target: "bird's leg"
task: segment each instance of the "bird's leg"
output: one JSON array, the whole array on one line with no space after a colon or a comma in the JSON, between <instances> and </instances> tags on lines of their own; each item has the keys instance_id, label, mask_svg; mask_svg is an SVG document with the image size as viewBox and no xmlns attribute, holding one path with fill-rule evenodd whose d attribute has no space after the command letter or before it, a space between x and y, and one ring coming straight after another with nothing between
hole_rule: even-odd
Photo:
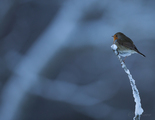
<instances>
[{"instance_id":1,"label":"bird's leg","mask_svg":"<svg viewBox=\"0 0 155 120\"><path fill-rule=\"evenodd\" d=\"M126 56L123 61L125 64L125 59L128 57Z\"/></svg>"}]
</instances>

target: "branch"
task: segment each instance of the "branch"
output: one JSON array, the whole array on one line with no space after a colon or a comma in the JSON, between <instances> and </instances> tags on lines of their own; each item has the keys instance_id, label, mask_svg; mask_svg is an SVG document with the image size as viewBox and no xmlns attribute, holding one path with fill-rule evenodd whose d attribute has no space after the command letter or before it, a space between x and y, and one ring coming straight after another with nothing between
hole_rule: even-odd
<instances>
[{"instance_id":1,"label":"branch","mask_svg":"<svg viewBox=\"0 0 155 120\"><path fill-rule=\"evenodd\" d=\"M134 116L133 120L140 120L140 115L142 115L143 111L142 107L141 106L141 100L139 94L139 92L136 86L135 81L132 77L132 75L130 73L129 68L128 70L125 64L121 58L117 50L117 47L114 43L111 47L115 54L118 58L122 66L122 67L127 74L130 81L130 82L132 89L134 100L136 104L135 105L135 118Z\"/></svg>"}]
</instances>

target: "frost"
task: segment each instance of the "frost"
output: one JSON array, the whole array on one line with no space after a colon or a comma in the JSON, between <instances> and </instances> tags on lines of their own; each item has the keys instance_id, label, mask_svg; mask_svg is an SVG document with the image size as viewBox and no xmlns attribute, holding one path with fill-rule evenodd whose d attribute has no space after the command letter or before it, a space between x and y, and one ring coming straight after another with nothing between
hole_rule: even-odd
<instances>
[{"instance_id":1,"label":"frost","mask_svg":"<svg viewBox=\"0 0 155 120\"><path fill-rule=\"evenodd\" d=\"M118 58L122 66L122 67L127 74L130 81L131 87L132 87L132 91L135 103L136 103L135 106L135 118L134 116L133 120L140 120L140 114L141 116L143 112L144 112L141 106L141 100L139 94L139 92L136 86L135 81L132 77L132 75L130 73L129 68L128 70L125 64L119 55L117 49L117 47L114 43L111 47Z\"/></svg>"},{"instance_id":2,"label":"frost","mask_svg":"<svg viewBox=\"0 0 155 120\"><path fill-rule=\"evenodd\" d=\"M112 44L111 47L113 50L117 50L117 46L114 44Z\"/></svg>"}]
</instances>

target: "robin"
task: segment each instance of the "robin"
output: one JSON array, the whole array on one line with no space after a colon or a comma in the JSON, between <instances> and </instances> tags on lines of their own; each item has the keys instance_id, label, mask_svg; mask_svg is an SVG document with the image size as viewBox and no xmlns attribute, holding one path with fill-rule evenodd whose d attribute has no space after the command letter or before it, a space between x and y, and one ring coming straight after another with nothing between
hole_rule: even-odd
<instances>
[{"instance_id":1,"label":"robin","mask_svg":"<svg viewBox=\"0 0 155 120\"><path fill-rule=\"evenodd\" d=\"M119 48L117 48L119 55L126 58L126 57L132 55L130 54L138 53L143 56L146 57L145 55L140 52L139 51L134 44L132 40L122 33L121 32L117 32L114 36L112 36L114 40L113 43Z\"/></svg>"}]
</instances>

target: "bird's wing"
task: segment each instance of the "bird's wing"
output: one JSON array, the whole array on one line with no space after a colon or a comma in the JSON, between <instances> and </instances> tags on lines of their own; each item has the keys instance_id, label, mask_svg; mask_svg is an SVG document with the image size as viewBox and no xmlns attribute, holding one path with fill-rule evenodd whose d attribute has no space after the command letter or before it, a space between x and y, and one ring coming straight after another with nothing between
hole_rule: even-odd
<instances>
[{"instance_id":1,"label":"bird's wing","mask_svg":"<svg viewBox=\"0 0 155 120\"><path fill-rule=\"evenodd\" d=\"M131 39L129 39L125 41L121 39L117 39L117 42L121 45L135 51L145 57L147 57L145 55L140 52L139 51L134 44Z\"/></svg>"},{"instance_id":2,"label":"bird's wing","mask_svg":"<svg viewBox=\"0 0 155 120\"><path fill-rule=\"evenodd\" d=\"M135 45L133 43L131 39L128 39L124 41L125 40L118 39L117 41L119 44L132 50L134 50L138 52L139 52Z\"/></svg>"}]
</instances>

